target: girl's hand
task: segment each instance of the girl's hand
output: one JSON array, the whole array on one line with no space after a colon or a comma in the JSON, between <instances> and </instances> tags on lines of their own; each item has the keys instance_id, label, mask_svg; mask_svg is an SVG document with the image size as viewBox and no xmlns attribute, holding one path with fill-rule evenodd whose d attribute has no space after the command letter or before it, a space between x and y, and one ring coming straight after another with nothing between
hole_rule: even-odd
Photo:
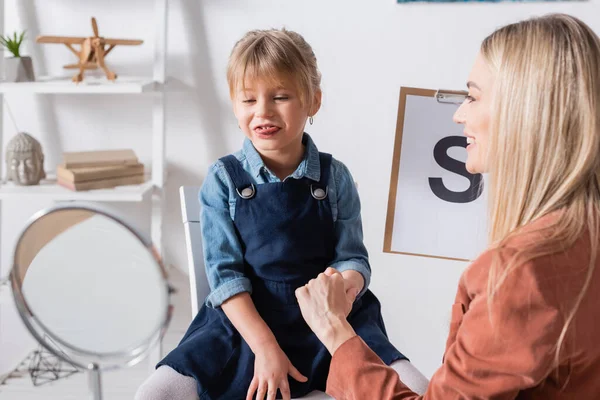
<instances>
[{"instance_id":1,"label":"girl's hand","mask_svg":"<svg viewBox=\"0 0 600 400\"><path fill-rule=\"evenodd\" d=\"M291 400L290 390L287 376L289 375L296 380L300 382L306 382L307 378L300 373L292 364L286 355L275 341L263 347L259 351L255 353L255 359L254 376L247 393L246 400L252 400L254 393L257 393L256 400L264 400L266 395L267 400L275 400L278 388L284 400Z\"/></svg>"},{"instance_id":2,"label":"girl's hand","mask_svg":"<svg viewBox=\"0 0 600 400\"><path fill-rule=\"evenodd\" d=\"M347 270L340 273L344 279L344 285L345 291L347 298L351 305L353 304L355 300L357 295L361 292L364 286L364 279L361 273L357 271L353 270ZM331 276L339 272L333 268L329 267L324 273L328 276Z\"/></svg>"}]
</instances>

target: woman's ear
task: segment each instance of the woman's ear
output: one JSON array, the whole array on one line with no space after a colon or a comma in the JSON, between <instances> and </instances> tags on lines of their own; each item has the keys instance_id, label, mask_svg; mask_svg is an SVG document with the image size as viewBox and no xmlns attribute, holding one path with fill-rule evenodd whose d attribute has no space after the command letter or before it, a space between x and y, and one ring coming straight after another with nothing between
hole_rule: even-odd
<instances>
[{"instance_id":1,"label":"woman's ear","mask_svg":"<svg viewBox=\"0 0 600 400\"><path fill-rule=\"evenodd\" d=\"M310 116L314 116L319 110L321 105L322 97L322 92L320 89L315 92L311 108L308 115Z\"/></svg>"}]
</instances>

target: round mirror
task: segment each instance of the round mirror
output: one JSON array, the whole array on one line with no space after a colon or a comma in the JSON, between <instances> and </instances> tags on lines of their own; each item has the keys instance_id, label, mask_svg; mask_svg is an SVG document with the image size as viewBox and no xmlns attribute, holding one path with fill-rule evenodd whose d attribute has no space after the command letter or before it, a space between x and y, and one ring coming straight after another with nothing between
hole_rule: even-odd
<instances>
[{"instance_id":1,"label":"round mirror","mask_svg":"<svg viewBox=\"0 0 600 400\"><path fill-rule=\"evenodd\" d=\"M114 214L95 206L70 204L45 210L35 215L23 231L15 247L11 280L14 297L22 319L31 333L41 344L58 357L78 367L90 370L96 376L92 388L100 399L99 371L134 364L140 360L161 340L170 319L172 310L166 273L159 256L150 242Z\"/></svg>"}]
</instances>

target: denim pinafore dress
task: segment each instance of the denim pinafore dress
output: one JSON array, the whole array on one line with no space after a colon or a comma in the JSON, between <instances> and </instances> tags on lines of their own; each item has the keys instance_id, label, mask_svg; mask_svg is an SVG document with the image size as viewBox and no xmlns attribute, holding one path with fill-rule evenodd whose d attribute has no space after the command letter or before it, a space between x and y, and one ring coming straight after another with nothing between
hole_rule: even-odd
<instances>
[{"instance_id":1,"label":"denim pinafore dress","mask_svg":"<svg viewBox=\"0 0 600 400\"><path fill-rule=\"evenodd\" d=\"M252 282L252 299L259 313L273 332L280 346L292 363L309 380L303 384L288 376L292 397L300 397L314 390L325 390L331 356L302 318L294 290L325 270L334 257L335 244L334 223L327 193L332 158L330 154L320 153L320 181L316 182L306 178L254 185L252 180L235 156L231 155L221 159L237 191L234 224L244 252L245 274ZM214 309L203 305L178 346L157 365L168 365L181 374L195 378L200 399L245 399L254 371L254 354L221 309ZM396 360L406 358L388 340L380 310L380 303L368 289L355 303L348 319L357 333L378 355L388 365Z\"/></svg>"}]
</instances>

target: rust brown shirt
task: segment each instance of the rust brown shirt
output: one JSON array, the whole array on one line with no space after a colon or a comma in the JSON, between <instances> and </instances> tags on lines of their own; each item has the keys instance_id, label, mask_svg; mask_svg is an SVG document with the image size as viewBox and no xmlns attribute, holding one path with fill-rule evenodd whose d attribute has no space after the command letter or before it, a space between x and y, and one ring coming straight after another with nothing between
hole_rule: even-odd
<instances>
[{"instance_id":1,"label":"rust brown shirt","mask_svg":"<svg viewBox=\"0 0 600 400\"><path fill-rule=\"evenodd\" d=\"M590 239L587 232L571 247L551 255L536 258L510 272L488 307L487 281L493 255L492 251L485 252L466 269L461 277L452 313L450 329L442 365L432 377L426 393L420 397L406 387L393 369L387 367L357 336L340 346L333 356L326 392L337 399L516 399L600 399L600 256L597 261L590 285L566 334L560 357L556 359L556 347L566 320L584 284L590 261ZM501 263L540 236L536 229L545 225L555 216L550 215L530 224L525 235L511 241L507 247L496 253Z\"/></svg>"}]
</instances>

